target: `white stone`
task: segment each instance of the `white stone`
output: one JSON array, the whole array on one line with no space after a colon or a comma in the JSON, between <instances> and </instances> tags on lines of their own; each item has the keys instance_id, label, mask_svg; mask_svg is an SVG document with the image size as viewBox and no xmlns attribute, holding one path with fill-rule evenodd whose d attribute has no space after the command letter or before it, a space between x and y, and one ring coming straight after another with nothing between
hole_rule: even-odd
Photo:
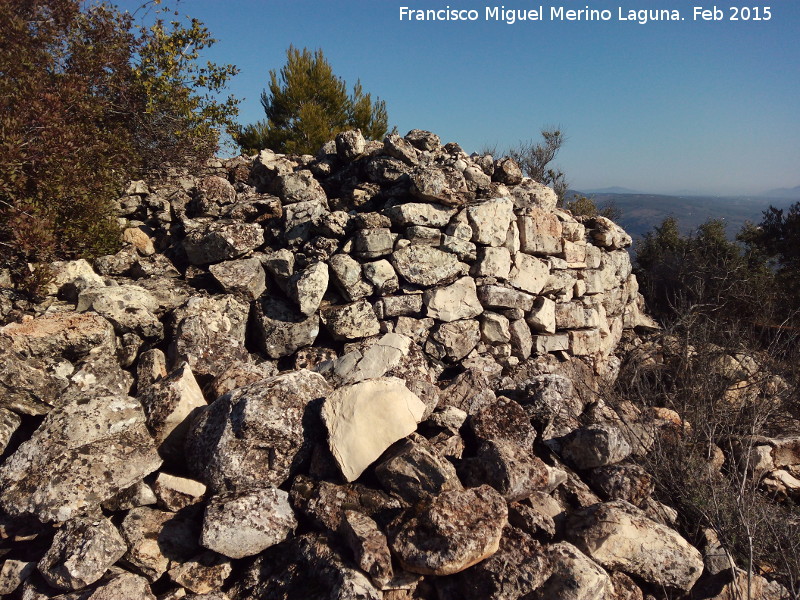
<instances>
[{"instance_id":1,"label":"white stone","mask_svg":"<svg viewBox=\"0 0 800 600\"><path fill-rule=\"evenodd\" d=\"M513 201L509 198L496 198L467 208L467 215L473 228L473 234L472 241L477 243L495 247L501 246L506 242L509 226L515 217Z\"/></svg>"},{"instance_id":2,"label":"white stone","mask_svg":"<svg viewBox=\"0 0 800 600\"><path fill-rule=\"evenodd\" d=\"M363 381L337 389L325 400L322 410L323 419L328 429L330 449L346 480L353 481L393 443L414 432L425 411L425 404L397 378L390 377Z\"/></svg>"},{"instance_id":3,"label":"white stone","mask_svg":"<svg viewBox=\"0 0 800 600\"><path fill-rule=\"evenodd\" d=\"M473 318L483 312L483 308L477 296L475 282L471 277L463 277L450 285L426 290L423 296L423 301L427 308L427 315L440 321L449 322L461 319L468 319Z\"/></svg>"},{"instance_id":4,"label":"white stone","mask_svg":"<svg viewBox=\"0 0 800 600\"><path fill-rule=\"evenodd\" d=\"M541 292L549 278L550 270L549 266L545 261L521 252L514 255L514 265L510 272L508 280L510 284L514 287L533 294L538 294Z\"/></svg>"}]
</instances>

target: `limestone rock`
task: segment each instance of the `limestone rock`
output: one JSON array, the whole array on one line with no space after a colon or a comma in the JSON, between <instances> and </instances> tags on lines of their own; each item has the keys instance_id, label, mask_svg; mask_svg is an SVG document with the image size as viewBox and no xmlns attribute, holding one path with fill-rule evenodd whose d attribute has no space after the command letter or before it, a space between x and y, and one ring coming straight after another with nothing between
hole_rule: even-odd
<instances>
[{"instance_id":1,"label":"limestone rock","mask_svg":"<svg viewBox=\"0 0 800 600\"><path fill-rule=\"evenodd\" d=\"M310 316L316 312L327 289L329 277L327 264L320 262L315 262L303 270L295 273L291 278L289 284L289 295L294 299L303 315Z\"/></svg>"},{"instance_id":2,"label":"limestone rock","mask_svg":"<svg viewBox=\"0 0 800 600\"><path fill-rule=\"evenodd\" d=\"M404 136L404 140L411 144L414 147L423 151L435 151L441 147L441 142L439 136L431 132L417 129L413 129Z\"/></svg>"},{"instance_id":3,"label":"limestone rock","mask_svg":"<svg viewBox=\"0 0 800 600\"><path fill-rule=\"evenodd\" d=\"M406 140L397 134L391 133L384 138L384 150L387 154L412 166L418 163L418 158L416 149Z\"/></svg>"},{"instance_id":4,"label":"limestone rock","mask_svg":"<svg viewBox=\"0 0 800 600\"><path fill-rule=\"evenodd\" d=\"M6 559L0 569L0 595L6 596L11 594L36 570L36 563L12 559Z\"/></svg>"},{"instance_id":5,"label":"limestone rock","mask_svg":"<svg viewBox=\"0 0 800 600\"><path fill-rule=\"evenodd\" d=\"M254 325L255 339L260 349L269 357L275 359L291 355L300 348L312 345L319 332L319 316L315 314L310 316L303 315L287 302L279 298L271 297L255 304Z\"/></svg>"},{"instance_id":6,"label":"limestone rock","mask_svg":"<svg viewBox=\"0 0 800 600\"><path fill-rule=\"evenodd\" d=\"M497 198L467 207L466 212L473 231L472 241L484 245L495 247L500 247L505 243L510 224L515 218L513 201L508 198Z\"/></svg>"},{"instance_id":7,"label":"limestone rock","mask_svg":"<svg viewBox=\"0 0 800 600\"><path fill-rule=\"evenodd\" d=\"M586 469L614 464L623 460L631 454L632 450L619 428L612 424L605 424L601 423L576 430L561 441L561 452L563 457L572 463L579 469Z\"/></svg>"},{"instance_id":8,"label":"limestone rock","mask_svg":"<svg viewBox=\"0 0 800 600\"><path fill-rule=\"evenodd\" d=\"M259 364L244 362L235 362L231 364L214 378L204 389L204 395L214 400L233 390L276 375L278 371L274 363L266 361Z\"/></svg>"},{"instance_id":9,"label":"limestone rock","mask_svg":"<svg viewBox=\"0 0 800 600\"><path fill-rule=\"evenodd\" d=\"M232 391L202 410L192 423L186 438L186 459L190 470L213 490L240 489L257 485L282 485L289 476L294 465L307 458L310 447L303 426L309 404L330 394L330 387L320 375L305 370L281 374Z\"/></svg>"},{"instance_id":10,"label":"limestone rock","mask_svg":"<svg viewBox=\"0 0 800 600\"><path fill-rule=\"evenodd\" d=\"M393 450L388 457L376 466L375 473L383 488L411 504L437 495L443 491L462 488L453 465L444 458L422 437L418 435L418 439L405 441L400 447Z\"/></svg>"},{"instance_id":11,"label":"limestone rock","mask_svg":"<svg viewBox=\"0 0 800 600\"><path fill-rule=\"evenodd\" d=\"M414 393L408 390L403 381L396 378L381 378L361 382L340 388L329 394L323 406L322 415L329 434L330 449L346 480L353 481L393 443L411 433L415 430L425 411L425 406Z\"/></svg>"},{"instance_id":12,"label":"limestone rock","mask_svg":"<svg viewBox=\"0 0 800 600\"><path fill-rule=\"evenodd\" d=\"M452 575L480 562L494 554L499 548L503 529L507 522L507 509L504 499L489 486L483 485L474 489L445 491L437 496L418 514L403 522L396 531L390 532L390 547L403 568L414 573L438 575Z\"/></svg>"},{"instance_id":13,"label":"limestone rock","mask_svg":"<svg viewBox=\"0 0 800 600\"><path fill-rule=\"evenodd\" d=\"M427 246L409 246L393 252L391 260L398 274L410 283L427 287L450 283L461 273L461 267L455 255Z\"/></svg>"},{"instance_id":14,"label":"limestone rock","mask_svg":"<svg viewBox=\"0 0 800 600\"><path fill-rule=\"evenodd\" d=\"M497 248L491 247L482 247L477 252L476 261L472 269L472 275L476 277L494 277L499 280L504 280L508 278L511 267L511 255L508 249L504 247Z\"/></svg>"},{"instance_id":15,"label":"limestone rock","mask_svg":"<svg viewBox=\"0 0 800 600\"><path fill-rule=\"evenodd\" d=\"M354 383L365 380L383 377L387 372L398 365L404 357L410 353L411 339L404 335L396 333L387 333L358 355L355 361L348 362L345 369L345 361L341 360L341 366L335 365L334 370L338 377L345 383Z\"/></svg>"},{"instance_id":16,"label":"limestone rock","mask_svg":"<svg viewBox=\"0 0 800 600\"><path fill-rule=\"evenodd\" d=\"M526 312L530 311L533 305L534 299L532 295L510 288L494 285L483 285L478 288L478 296L483 306L487 308L506 309L518 309Z\"/></svg>"},{"instance_id":17,"label":"limestone rock","mask_svg":"<svg viewBox=\"0 0 800 600\"><path fill-rule=\"evenodd\" d=\"M231 562L226 558L216 553L209 551L173 566L168 572L170 579L184 588L194 593L189 598L203 598L210 594L215 597L232 571Z\"/></svg>"},{"instance_id":18,"label":"limestone rock","mask_svg":"<svg viewBox=\"0 0 800 600\"><path fill-rule=\"evenodd\" d=\"M284 205L288 205L303 202L319 202L326 203L326 198L325 193L322 187L309 170L303 169L297 171L281 175L277 178L276 185L277 192L281 199Z\"/></svg>"},{"instance_id":19,"label":"limestone rock","mask_svg":"<svg viewBox=\"0 0 800 600\"><path fill-rule=\"evenodd\" d=\"M549 576L552 568L546 554L540 544L523 531L513 527L506 527L496 553L473 567L454 576L437 582L441 600L502 600L534 598L535 592Z\"/></svg>"},{"instance_id":20,"label":"limestone rock","mask_svg":"<svg viewBox=\"0 0 800 600\"><path fill-rule=\"evenodd\" d=\"M364 137L359 129L342 132L336 135L335 141L337 153L340 159L344 161L351 161L363 154L365 150L366 144Z\"/></svg>"},{"instance_id":21,"label":"limestone rock","mask_svg":"<svg viewBox=\"0 0 800 600\"><path fill-rule=\"evenodd\" d=\"M267 548L284 540L297 525L295 517L288 500L288 493L271 487L249 489L240 493L229 492L211 498L205 512L200 542L203 546L230 558L240 558L257 555Z\"/></svg>"},{"instance_id":22,"label":"limestone rock","mask_svg":"<svg viewBox=\"0 0 800 600\"><path fill-rule=\"evenodd\" d=\"M176 512L190 505L202 501L207 489L205 485L195 480L160 472L153 483L152 488L159 506L169 511Z\"/></svg>"},{"instance_id":23,"label":"limestone rock","mask_svg":"<svg viewBox=\"0 0 800 600\"><path fill-rule=\"evenodd\" d=\"M511 339L510 325L509 321L506 317L499 314L487 311L482 314L481 319L481 340L491 343L508 343Z\"/></svg>"},{"instance_id":24,"label":"limestone rock","mask_svg":"<svg viewBox=\"0 0 800 600\"><path fill-rule=\"evenodd\" d=\"M594 560L609 570L620 570L655 585L686 591L690 590L701 574L704 567L701 554L674 531L647 518L641 511L624 501L612 501L591 506L570 516L566 530L569 540Z\"/></svg>"},{"instance_id":25,"label":"limestone rock","mask_svg":"<svg viewBox=\"0 0 800 600\"><path fill-rule=\"evenodd\" d=\"M22 414L35 415L47 414L55 404L59 396L70 385L66 375L71 374L73 367L68 361L52 362L33 357L27 357L13 349L12 340L7 336L0 334L0 404L3 408L3 429L5 436L9 437L19 424L19 419L11 411Z\"/></svg>"},{"instance_id":26,"label":"limestone rock","mask_svg":"<svg viewBox=\"0 0 800 600\"><path fill-rule=\"evenodd\" d=\"M372 284L376 293L383 296L394 293L399 289L399 283L397 275L389 260L380 260L364 264L362 268L364 276L368 282Z\"/></svg>"},{"instance_id":27,"label":"limestone rock","mask_svg":"<svg viewBox=\"0 0 800 600\"><path fill-rule=\"evenodd\" d=\"M411 190L412 194L424 200L449 206L459 206L475 195L470 195L465 181L461 172L451 167L424 166L420 165L411 174Z\"/></svg>"},{"instance_id":28,"label":"limestone rock","mask_svg":"<svg viewBox=\"0 0 800 600\"><path fill-rule=\"evenodd\" d=\"M384 212L391 220L394 225L399 227L416 226L422 226L440 228L445 227L456 212L456 209L435 204L429 203L408 202L387 208Z\"/></svg>"},{"instance_id":29,"label":"limestone rock","mask_svg":"<svg viewBox=\"0 0 800 600\"><path fill-rule=\"evenodd\" d=\"M106 571L110 567L126 553L127 547L120 534L110 521L102 517L96 518L79 517L68 521L57 533L50 548L38 564L39 571L51 586L64 590L81 589L99 580Z\"/></svg>"},{"instance_id":30,"label":"limestone rock","mask_svg":"<svg viewBox=\"0 0 800 600\"><path fill-rule=\"evenodd\" d=\"M361 264L347 254L336 254L329 259L329 263L333 282L342 294L348 301L353 302L359 299L372 294L373 289L371 285L363 280Z\"/></svg>"},{"instance_id":31,"label":"limestone rock","mask_svg":"<svg viewBox=\"0 0 800 600\"><path fill-rule=\"evenodd\" d=\"M126 599L147 600L156 600L156 596L152 594L149 584L146 578L130 573L123 572L97 587L85 600L115 600Z\"/></svg>"},{"instance_id":32,"label":"limestone rock","mask_svg":"<svg viewBox=\"0 0 800 600\"><path fill-rule=\"evenodd\" d=\"M654 490L654 484L652 476L639 465L609 465L593 469L590 475L590 482L599 495L607 500L624 500L636 506L641 506Z\"/></svg>"},{"instance_id":33,"label":"limestone rock","mask_svg":"<svg viewBox=\"0 0 800 600\"><path fill-rule=\"evenodd\" d=\"M390 254L393 250L397 234L392 233L389 228L376 228L357 231L353 239L353 249L354 253L361 258L368 259L376 259Z\"/></svg>"},{"instance_id":34,"label":"limestone rock","mask_svg":"<svg viewBox=\"0 0 800 600\"><path fill-rule=\"evenodd\" d=\"M526 209L530 207L537 207L548 212L553 211L556 207L558 199L556 193L550 187L535 181L529 178L524 178L520 184L515 186L511 190L511 194L517 209Z\"/></svg>"},{"instance_id":35,"label":"limestone rock","mask_svg":"<svg viewBox=\"0 0 800 600\"><path fill-rule=\"evenodd\" d=\"M428 316L444 322L449 322L461 319L471 319L483 312L483 308L477 296L475 282L471 277L463 277L449 285L427 290L423 295L423 301L427 308Z\"/></svg>"},{"instance_id":36,"label":"limestone rock","mask_svg":"<svg viewBox=\"0 0 800 600\"><path fill-rule=\"evenodd\" d=\"M462 476L466 484L474 486L483 483L490 485L510 501L520 500L529 496L536 491L541 491L547 488L549 479L549 471L546 465L536 456L512 442L501 440L485 441L479 448L476 456L464 461Z\"/></svg>"},{"instance_id":37,"label":"limestone rock","mask_svg":"<svg viewBox=\"0 0 800 600\"><path fill-rule=\"evenodd\" d=\"M240 258L263 244L264 238L263 228L258 224L251 223L217 222L212 224L192 230L184 238L183 245L189 262L194 265L205 265Z\"/></svg>"},{"instance_id":38,"label":"limestone rock","mask_svg":"<svg viewBox=\"0 0 800 600\"><path fill-rule=\"evenodd\" d=\"M98 396L84 398L51 411L30 439L23 443L0 467L0 503L10 515L35 514L41 521L64 521L101 503L158 468L161 463L154 442L145 425L145 415L139 402L131 398Z\"/></svg>"},{"instance_id":39,"label":"limestone rock","mask_svg":"<svg viewBox=\"0 0 800 600\"><path fill-rule=\"evenodd\" d=\"M443 323L432 331L424 350L430 355L440 360L455 362L465 358L475 347L480 339L480 329L477 321L469 319Z\"/></svg>"},{"instance_id":40,"label":"limestone rock","mask_svg":"<svg viewBox=\"0 0 800 600\"><path fill-rule=\"evenodd\" d=\"M556 331L556 326L555 311L556 303L552 300L542 296L538 296L534 302L532 309L526 316L526 320L533 330L540 333L545 333L554 334Z\"/></svg>"},{"instance_id":41,"label":"limestone rock","mask_svg":"<svg viewBox=\"0 0 800 600\"><path fill-rule=\"evenodd\" d=\"M244 345L249 306L233 296L194 296L174 312L175 331L170 349L171 356L175 362L186 361L196 377L212 377L223 371L232 361L249 360L249 355Z\"/></svg>"},{"instance_id":42,"label":"limestone rock","mask_svg":"<svg viewBox=\"0 0 800 600\"><path fill-rule=\"evenodd\" d=\"M139 398L146 414L148 427L164 456L181 456L190 415L196 410L204 408L207 404L188 364L185 362L166 377L154 383Z\"/></svg>"},{"instance_id":43,"label":"limestone rock","mask_svg":"<svg viewBox=\"0 0 800 600\"><path fill-rule=\"evenodd\" d=\"M391 558L386 537L372 519L362 513L351 510L345 510L341 528L347 543L354 555L356 561L361 569L368 574L377 587L385 587L394 576Z\"/></svg>"},{"instance_id":44,"label":"limestone rock","mask_svg":"<svg viewBox=\"0 0 800 600\"><path fill-rule=\"evenodd\" d=\"M537 255L559 255L563 252L562 235L562 226L556 215L538 208L529 208L524 215L519 217L517 222L519 227L521 250L526 253Z\"/></svg>"},{"instance_id":45,"label":"limestone rock","mask_svg":"<svg viewBox=\"0 0 800 600\"><path fill-rule=\"evenodd\" d=\"M103 287L105 283L84 258L72 261L58 261L50 263L51 281L45 286L45 290L48 294L57 295L71 302L76 302L80 292L89 287Z\"/></svg>"},{"instance_id":46,"label":"limestone rock","mask_svg":"<svg viewBox=\"0 0 800 600\"><path fill-rule=\"evenodd\" d=\"M549 265L544 261L535 257L519 252L514 257L514 265L509 274L508 280L511 285L516 288L532 294L539 294L542 290L549 277L550 271Z\"/></svg>"},{"instance_id":47,"label":"limestone rock","mask_svg":"<svg viewBox=\"0 0 800 600\"><path fill-rule=\"evenodd\" d=\"M517 185L523 180L522 172L517 162L513 158L507 157L497 161L495 167L492 179L498 182L509 185Z\"/></svg>"},{"instance_id":48,"label":"limestone rock","mask_svg":"<svg viewBox=\"0 0 800 600\"><path fill-rule=\"evenodd\" d=\"M254 300L266 291L266 283L265 272L260 260L255 257L222 262L208 267L210 271L226 293L240 295L247 300Z\"/></svg>"},{"instance_id":49,"label":"limestone rock","mask_svg":"<svg viewBox=\"0 0 800 600\"><path fill-rule=\"evenodd\" d=\"M537 591L537 598L544 600L593 600L597 598L611 598L614 589L610 577L600 566L585 555L576 547L566 542L562 542L547 547L545 552L552 568L552 574Z\"/></svg>"},{"instance_id":50,"label":"limestone rock","mask_svg":"<svg viewBox=\"0 0 800 600\"><path fill-rule=\"evenodd\" d=\"M507 441L512 442L524 450L533 453L533 445L536 438L536 432L530 423L530 419L520 404L513 400L500 396L496 401L481 408L470 416L467 423L470 431L475 438L481 442L494 441Z\"/></svg>"},{"instance_id":51,"label":"limestone rock","mask_svg":"<svg viewBox=\"0 0 800 600\"><path fill-rule=\"evenodd\" d=\"M87 356L90 351L100 348L114 349L115 345L114 327L104 318L94 313L80 314L67 312L44 315L21 323L12 323L0 328L0 333L11 339L11 349L26 356L57 358L64 358L71 361L77 361Z\"/></svg>"},{"instance_id":52,"label":"limestone rock","mask_svg":"<svg viewBox=\"0 0 800 600\"><path fill-rule=\"evenodd\" d=\"M333 305L325 307L320 311L322 322L336 340L351 340L378 334L380 330L380 325L370 303L363 299L347 305Z\"/></svg>"}]
</instances>

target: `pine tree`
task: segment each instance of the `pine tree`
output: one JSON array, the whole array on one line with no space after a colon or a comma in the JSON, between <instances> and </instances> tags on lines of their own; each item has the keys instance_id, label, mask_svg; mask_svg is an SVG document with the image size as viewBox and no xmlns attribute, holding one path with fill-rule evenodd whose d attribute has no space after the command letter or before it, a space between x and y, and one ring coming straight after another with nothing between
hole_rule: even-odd
<instances>
[{"instance_id":1,"label":"pine tree","mask_svg":"<svg viewBox=\"0 0 800 600\"><path fill-rule=\"evenodd\" d=\"M373 103L371 94L364 94L360 81L355 84L352 94L348 95L345 81L334 74L331 66L319 49L312 52L307 49L299 50L292 46L287 51L287 63L279 71L271 70L268 88L262 93L261 100L267 119L242 127L235 137L244 152L252 152L265 148L288 153L314 153L326 142L334 138L337 133L348 129L359 128L367 139L380 139L387 133L388 119L385 102L377 98Z\"/></svg>"}]
</instances>

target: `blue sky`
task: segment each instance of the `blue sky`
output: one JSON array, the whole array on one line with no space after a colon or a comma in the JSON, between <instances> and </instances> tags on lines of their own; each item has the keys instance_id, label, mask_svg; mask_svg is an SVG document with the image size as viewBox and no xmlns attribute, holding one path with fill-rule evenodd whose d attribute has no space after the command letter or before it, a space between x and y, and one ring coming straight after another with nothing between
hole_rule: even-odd
<instances>
[{"instance_id":1,"label":"blue sky","mask_svg":"<svg viewBox=\"0 0 800 600\"><path fill-rule=\"evenodd\" d=\"M800 186L800 3L796 0L750 0L749 4L676 0L559 0L507 1L496 4L466 0L183 0L180 11L203 20L220 42L207 55L211 60L236 64L241 70L230 88L241 99L241 121L250 122L264 117L259 98L270 70L282 67L288 45L322 49L335 71L351 85L360 77L365 90L387 101L390 120L403 133L412 128L428 129L472 152L493 144L501 149L536 136L543 125L560 124L569 139L556 161L576 189L622 186L652 193L694 192L728 195L757 193L771 188ZM476 8L481 12L478 22L400 22L400 5L415 9ZM484 21L484 7L499 5L509 9L545 9L544 21L508 23ZM617 20L618 9L678 9L684 21L640 23ZM550 7L611 9L613 20L560 22L549 20ZM730 21L731 6L771 7L770 21ZM722 21L693 21L693 6L715 6L722 10ZM139 2L117 1L123 9L138 6Z\"/></svg>"}]
</instances>

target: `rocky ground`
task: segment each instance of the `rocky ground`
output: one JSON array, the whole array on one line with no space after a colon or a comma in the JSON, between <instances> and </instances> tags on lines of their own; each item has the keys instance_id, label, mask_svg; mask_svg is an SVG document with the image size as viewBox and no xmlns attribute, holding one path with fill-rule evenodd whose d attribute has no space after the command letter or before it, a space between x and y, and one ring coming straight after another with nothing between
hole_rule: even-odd
<instances>
[{"instance_id":1,"label":"rocky ground","mask_svg":"<svg viewBox=\"0 0 800 600\"><path fill-rule=\"evenodd\" d=\"M712 543L696 549L675 530L676 512L652 498L652 477L634 461L681 420L669 410L605 404L596 392L616 377L621 361L615 354L624 333L652 329L631 271L626 233L605 217L581 218L557 208L553 190L524 177L513 160L467 154L429 132L418 131L367 143L358 132L342 133L315 156L281 156L270 152L213 163L199 175L172 173L158 181L132 182L118 204L125 246L114 256L52 264L44 299L25 299L0 275L0 410L0 594L27 599L331 599L442 600L733 598L747 581ZM800 442L766 439L758 448L768 472L788 482L800 460ZM759 598L783 598L781 586L755 576Z\"/></svg>"}]
</instances>

